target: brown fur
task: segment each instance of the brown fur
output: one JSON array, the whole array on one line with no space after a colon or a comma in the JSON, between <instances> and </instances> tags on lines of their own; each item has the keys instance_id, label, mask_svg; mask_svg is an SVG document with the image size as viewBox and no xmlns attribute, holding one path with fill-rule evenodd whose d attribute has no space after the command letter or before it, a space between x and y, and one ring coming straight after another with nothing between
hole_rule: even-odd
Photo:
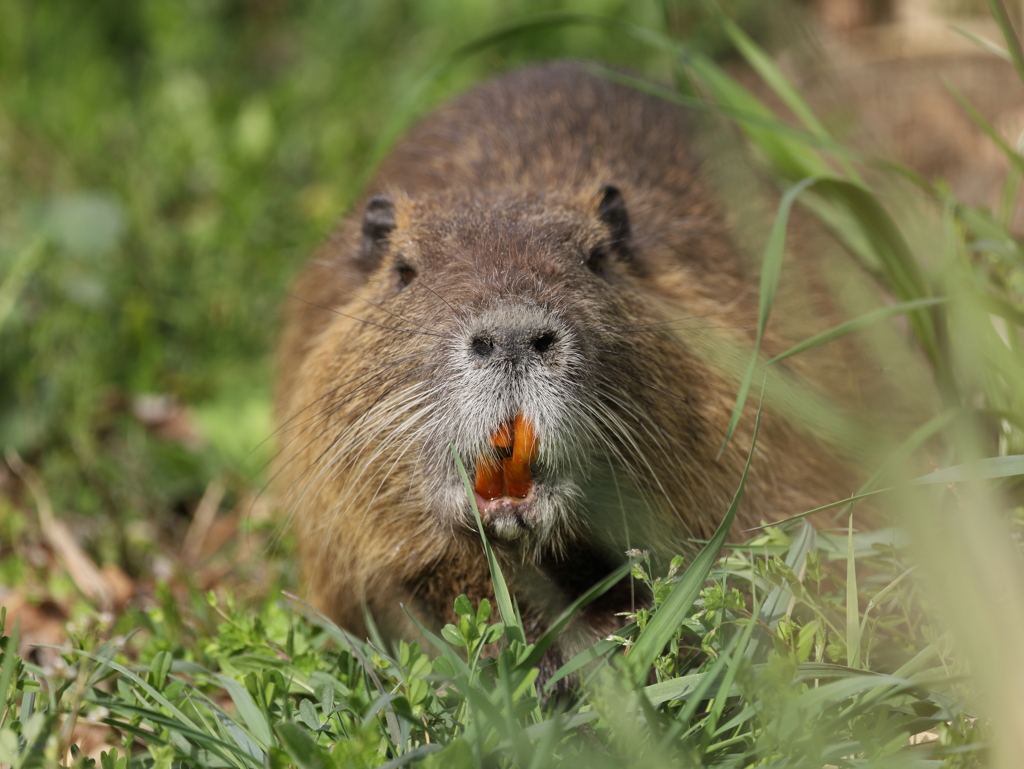
<instances>
[{"instance_id":1,"label":"brown fur","mask_svg":"<svg viewBox=\"0 0 1024 769\"><path fill-rule=\"evenodd\" d=\"M664 557L693 547L687 538L709 536L730 504L751 442L754 406L749 406L725 455L716 458L735 399L735 375L717 354L722 349L750 350L758 303L756 273L731 234L732 224L697 156L697 140L685 113L674 106L590 74L580 65L564 63L521 70L475 90L429 116L394 149L360 204L298 280L289 325L282 340L278 409L283 442L278 466L283 505L294 519L309 598L341 625L364 632L363 600L389 637L412 634L400 602L431 626L450 620L454 598L464 592L474 601L492 596L488 570L467 504L455 514L438 502L438 488L450 489L454 465L447 442L467 417L490 406L479 394L463 394L447 363L461 355L462 326L492 308L531 308L570 327L582 373L562 380L600 427L575 471L584 495L547 538L493 539L532 635L536 636L566 603L620 562L627 544L651 548ZM735 531L821 505L853 492L851 464L775 411L767 413ZM827 370L807 392L826 392L850 403L859 396L853 349L840 342L816 370L793 358L792 379ZM607 183L619 188L630 219L631 239L598 276L582 264L592 247L618 248L597 213ZM365 202L380 193L393 200L396 224L379 264L366 264L361 232ZM633 600L626 584L589 609L576 630L582 641L612 632ZM810 293L796 293L806 327L839 320L812 279ZM573 463L554 452L574 433L554 434L541 423L541 461ZM764 340L767 354L778 353L794 341L774 331ZM416 279L400 290L397 263L416 269ZM619 505L610 482L630 487L632 496ZM600 485L604 495L595 501L585 495ZM472 475L474 456L463 456Z\"/></svg>"}]
</instances>

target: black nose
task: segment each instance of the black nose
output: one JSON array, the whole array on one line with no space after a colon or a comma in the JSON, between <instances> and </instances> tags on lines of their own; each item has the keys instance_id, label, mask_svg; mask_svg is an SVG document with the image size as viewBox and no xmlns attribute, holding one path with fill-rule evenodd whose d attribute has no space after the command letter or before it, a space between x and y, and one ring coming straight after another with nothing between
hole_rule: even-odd
<instances>
[{"instance_id":1,"label":"black nose","mask_svg":"<svg viewBox=\"0 0 1024 769\"><path fill-rule=\"evenodd\" d=\"M523 362L533 359L543 360L557 353L563 344L563 334L547 314L535 307L519 307L511 306L485 312L475 320L468 336L468 350L470 358L479 362L503 360L509 362Z\"/></svg>"},{"instance_id":2,"label":"black nose","mask_svg":"<svg viewBox=\"0 0 1024 769\"><path fill-rule=\"evenodd\" d=\"M558 343L558 333L552 329L540 329L526 330L498 328L477 333L471 337L470 348L474 357L484 359L496 354L515 359L533 353L543 355L554 350Z\"/></svg>"},{"instance_id":3,"label":"black nose","mask_svg":"<svg viewBox=\"0 0 1024 769\"><path fill-rule=\"evenodd\" d=\"M484 334L476 334L471 341L471 348L474 355L480 358L485 358L490 356L494 349L494 344L491 338Z\"/></svg>"}]
</instances>

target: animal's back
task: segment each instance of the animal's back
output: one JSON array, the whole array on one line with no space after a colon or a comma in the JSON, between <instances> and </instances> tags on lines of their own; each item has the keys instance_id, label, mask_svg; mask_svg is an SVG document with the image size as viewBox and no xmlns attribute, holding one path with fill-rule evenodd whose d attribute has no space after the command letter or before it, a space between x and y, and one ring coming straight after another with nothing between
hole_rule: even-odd
<instances>
[{"instance_id":1,"label":"animal's back","mask_svg":"<svg viewBox=\"0 0 1024 769\"><path fill-rule=\"evenodd\" d=\"M501 189L518 186L533 190L574 188L591 183L594 178L615 179L618 185L642 189L666 188L678 193L692 181L696 166L687 114L671 104L589 72L583 65L564 62L516 71L443 106L410 132L382 166L373 188L378 190L393 182L412 194L450 188Z\"/></svg>"}]
</instances>

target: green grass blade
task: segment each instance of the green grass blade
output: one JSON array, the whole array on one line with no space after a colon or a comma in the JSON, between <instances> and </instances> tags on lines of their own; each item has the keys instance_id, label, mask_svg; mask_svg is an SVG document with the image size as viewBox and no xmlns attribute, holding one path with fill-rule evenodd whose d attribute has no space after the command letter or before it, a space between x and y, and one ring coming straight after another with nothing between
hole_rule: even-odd
<instances>
[{"instance_id":1,"label":"green grass blade","mask_svg":"<svg viewBox=\"0 0 1024 769\"><path fill-rule=\"evenodd\" d=\"M1024 158L1012 147L1006 141L998 131L973 105L958 89L949 82L944 80L944 86L974 123L1000 150L1009 163L1020 173L1024 173Z\"/></svg>"},{"instance_id":2,"label":"green grass blade","mask_svg":"<svg viewBox=\"0 0 1024 769\"><path fill-rule=\"evenodd\" d=\"M523 729L523 734L530 739L541 739L552 722L557 721L565 733L585 724L590 723L601 717L600 711L587 711L580 713L575 713L571 715L560 715L548 720L529 725Z\"/></svg>"},{"instance_id":3,"label":"green grass blade","mask_svg":"<svg viewBox=\"0 0 1024 769\"><path fill-rule=\"evenodd\" d=\"M349 651L359 662L373 683L381 694L386 694L387 690L383 685L372 664L360 648L361 644L349 633L336 625L332 620L306 602L294 595L282 590L283 595L291 601L302 608L302 612L311 620L319 626L338 644ZM393 710L389 708L385 714L389 732L393 745L401 745L401 730L396 716ZM376 653L397 665L395 661L390 659L385 649L374 649Z\"/></svg>"},{"instance_id":4,"label":"green grass blade","mask_svg":"<svg viewBox=\"0 0 1024 769\"><path fill-rule=\"evenodd\" d=\"M712 102L701 97L679 92L649 81L598 65L589 65L589 69L607 79L624 84L636 90L679 105L695 112L727 117L738 124L781 137L806 147L814 147L845 158L868 160L862 153L839 144L830 138L817 136L780 120L767 110L751 111L720 102Z\"/></svg>"},{"instance_id":5,"label":"green grass blade","mask_svg":"<svg viewBox=\"0 0 1024 769\"><path fill-rule=\"evenodd\" d=\"M984 38L958 25L950 25L950 28L955 32L978 46L989 53L993 54L1006 61L1012 63L1012 58L1009 52L1005 48L986 38Z\"/></svg>"},{"instance_id":6,"label":"green grass blade","mask_svg":"<svg viewBox=\"0 0 1024 769\"><path fill-rule=\"evenodd\" d=\"M144 679L128 668L112 659L99 657L91 653L78 649L61 649L57 647L46 647L58 649L63 652L84 657L96 663L112 668L140 688L155 701L169 712L175 718L192 730L201 731L186 715L160 692L153 687Z\"/></svg>"},{"instance_id":7,"label":"green grass blade","mask_svg":"<svg viewBox=\"0 0 1024 769\"><path fill-rule=\"evenodd\" d=\"M541 728L528 735L525 729L520 732L523 738L538 741L534 750L532 760L526 769L546 769L551 763L551 756L557 744L568 730L565 719L560 713L556 713L555 717L540 724L532 725ZM537 736L539 731L539 740Z\"/></svg>"},{"instance_id":8,"label":"green grass blade","mask_svg":"<svg viewBox=\"0 0 1024 769\"><path fill-rule=\"evenodd\" d=\"M776 522L749 528L744 530L744 533L756 532L775 526L786 524L829 510L863 500L890 490L890 488L878 489L855 495L809 510L793 515Z\"/></svg>"},{"instance_id":9,"label":"green grass blade","mask_svg":"<svg viewBox=\"0 0 1024 769\"><path fill-rule=\"evenodd\" d=\"M861 622L860 632L862 639L867 632L867 626L868 616L871 610L880 604L883 599L891 592L906 578L916 570L918 566L912 566L904 571L881 590L876 593L869 601L865 608Z\"/></svg>"},{"instance_id":10,"label":"green grass blade","mask_svg":"<svg viewBox=\"0 0 1024 769\"><path fill-rule=\"evenodd\" d=\"M534 756L529 743L523 738L520 726L515 717L515 703L512 690L511 673L506 655L498 655L498 672L496 692L499 698L504 719L506 732L512 749L512 760L515 766L526 766L532 764Z\"/></svg>"},{"instance_id":11,"label":"green grass blade","mask_svg":"<svg viewBox=\"0 0 1024 769\"><path fill-rule=\"evenodd\" d=\"M259 742L264 751L273 745L273 738L265 716L256 704L247 690L235 680L219 674L216 679L227 692L235 705L237 712L245 722L254 738Z\"/></svg>"},{"instance_id":12,"label":"green grass blade","mask_svg":"<svg viewBox=\"0 0 1024 769\"><path fill-rule=\"evenodd\" d=\"M349 651L359 662L382 694L386 691L368 659L367 650L372 651L392 663L397 664L384 648L373 648L336 624L327 616L297 596L286 591L281 591L284 596L298 607L303 615L326 632L328 636L343 648Z\"/></svg>"},{"instance_id":13,"label":"green grass blade","mask_svg":"<svg viewBox=\"0 0 1024 769\"><path fill-rule=\"evenodd\" d=\"M826 176L832 174L832 168L815 152L811 151L807 144L778 131L761 129L749 122L739 124L740 128L775 168L788 180L798 180L813 176ZM772 111L729 75L715 62L707 57L684 50L681 55L681 64L716 102L752 115L758 115L766 121L775 122L777 118Z\"/></svg>"},{"instance_id":14,"label":"green grass blade","mask_svg":"<svg viewBox=\"0 0 1024 769\"><path fill-rule=\"evenodd\" d=\"M547 650L555 641L564 629L580 610L605 593L629 574L633 566L639 559L631 559L588 590L563 611L559 617L534 644L534 648L519 666L529 668L535 666Z\"/></svg>"},{"instance_id":15,"label":"green grass blade","mask_svg":"<svg viewBox=\"0 0 1024 769\"><path fill-rule=\"evenodd\" d=\"M570 660L561 666L549 680L545 686L545 691L550 691L556 682L576 672L587 665L606 658L621 646L618 642L606 639L602 639L576 655Z\"/></svg>"},{"instance_id":16,"label":"green grass blade","mask_svg":"<svg viewBox=\"0 0 1024 769\"><path fill-rule=\"evenodd\" d=\"M866 674L833 681L808 690L794 700L792 713L806 714L819 712L831 705L853 696L883 687L902 687L906 688L915 686L914 682L893 675L873 674Z\"/></svg>"},{"instance_id":17,"label":"green grass blade","mask_svg":"<svg viewBox=\"0 0 1024 769\"><path fill-rule=\"evenodd\" d=\"M747 662L742 650L748 648L754 630L758 623L755 619L751 617L744 628L738 644L731 654L723 654L727 661L727 668L714 698L714 703L709 713L703 739L705 746L709 744L712 737L721 732L717 727L724 710L731 691L741 666ZM759 607L755 606L753 614L757 616Z\"/></svg>"},{"instance_id":18,"label":"green grass blade","mask_svg":"<svg viewBox=\"0 0 1024 769\"><path fill-rule=\"evenodd\" d=\"M362 603L362 609L364 620L369 638L375 647L385 651L388 647L381 634L367 602L364 600Z\"/></svg>"},{"instance_id":19,"label":"green grass blade","mask_svg":"<svg viewBox=\"0 0 1024 769\"><path fill-rule=\"evenodd\" d=\"M678 715L676 720L685 725L690 724L700 704L706 699L711 687L721 680L725 667L741 640L743 634L736 634L718 658L706 672L648 686L645 690L649 700L656 705L675 699L687 699L687 702ZM726 694L732 696L731 688ZM718 690L721 694L721 685Z\"/></svg>"},{"instance_id":20,"label":"green grass blade","mask_svg":"<svg viewBox=\"0 0 1024 769\"><path fill-rule=\"evenodd\" d=\"M1001 457L990 457L945 468L911 480L908 485L924 485L953 483L1013 477L1024 475L1024 455L1013 455Z\"/></svg>"},{"instance_id":21,"label":"green grass blade","mask_svg":"<svg viewBox=\"0 0 1024 769\"><path fill-rule=\"evenodd\" d=\"M456 463L459 474L463 481L485 551L492 579L493 588L500 615L505 626L506 633L511 640L516 640L525 643L525 637L522 630L522 625L517 611L514 607L510 593L500 567L486 536L477 504L473 488L464 465L453 444L451 450Z\"/></svg>"},{"instance_id":22,"label":"green grass blade","mask_svg":"<svg viewBox=\"0 0 1024 769\"><path fill-rule=\"evenodd\" d=\"M885 320L920 309L929 307L949 301L944 298L925 298L876 309L863 315L840 324L811 337L769 360L765 365L770 365L810 349L818 347L842 337L865 329Z\"/></svg>"},{"instance_id":23,"label":"green grass blade","mask_svg":"<svg viewBox=\"0 0 1024 769\"><path fill-rule=\"evenodd\" d=\"M724 452L739 422L758 363L763 336L770 314L782 266L789 215L796 198L809 187L820 180L816 177L809 177L790 188L781 198L762 261L762 267L757 335L753 352L746 371L741 382L737 398L723 442L718 453L719 459Z\"/></svg>"},{"instance_id":24,"label":"green grass blade","mask_svg":"<svg viewBox=\"0 0 1024 769\"><path fill-rule=\"evenodd\" d=\"M112 695L101 697L85 697L90 702L106 708L112 712L125 713L144 718L174 731L213 752L222 760L230 761L235 758L237 763L245 758L254 758L247 753L238 757L240 746L232 744L211 733L194 726L183 725L182 721L173 716L169 716L156 710L135 705L116 698ZM152 732L147 733L153 737Z\"/></svg>"},{"instance_id":25,"label":"green grass blade","mask_svg":"<svg viewBox=\"0 0 1024 769\"><path fill-rule=\"evenodd\" d=\"M1004 3L1000 0L987 0L991 14L1003 35L1010 56L1021 82L1024 83L1024 50L1022 50L1021 43L1013 27Z\"/></svg>"},{"instance_id":26,"label":"green grass blade","mask_svg":"<svg viewBox=\"0 0 1024 769\"><path fill-rule=\"evenodd\" d=\"M1024 476L1024 455L1012 455L1005 457L992 457L943 469L912 480L904 484L911 486L941 484ZM753 527L744 531L751 532L801 519L817 513L862 500L866 498L892 490L898 487L887 487L854 495L786 518L776 523Z\"/></svg>"},{"instance_id":27,"label":"green grass blade","mask_svg":"<svg viewBox=\"0 0 1024 769\"><path fill-rule=\"evenodd\" d=\"M867 694L860 703L861 707L883 698L892 692L896 686L904 686L906 681L911 680L916 682L919 676L927 672L926 666L932 662L934 658L938 656L938 651L935 646L930 644L919 652L910 660L905 663L892 674L893 681L874 689ZM867 671L862 671L867 675Z\"/></svg>"},{"instance_id":28,"label":"green grass blade","mask_svg":"<svg viewBox=\"0 0 1024 769\"><path fill-rule=\"evenodd\" d=\"M886 474L892 472L892 468L899 467L931 437L941 432L958 418L970 412L958 406L945 410L915 429L892 453L888 455L878 468L861 486L854 495L859 495L872 490Z\"/></svg>"},{"instance_id":29,"label":"green grass blade","mask_svg":"<svg viewBox=\"0 0 1024 769\"><path fill-rule=\"evenodd\" d=\"M687 700L702 695L697 699L702 699L708 688L720 679L725 662L725 655L721 655L707 672L691 674L649 685L644 688L645 695L651 704L657 706L673 700ZM738 634L735 640L739 638Z\"/></svg>"},{"instance_id":30,"label":"green grass blade","mask_svg":"<svg viewBox=\"0 0 1024 769\"><path fill-rule=\"evenodd\" d=\"M938 654L938 650L934 645L929 644L912 658L897 669L893 675L898 678L911 678L923 670Z\"/></svg>"},{"instance_id":31,"label":"green grass blade","mask_svg":"<svg viewBox=\"0 0 1024 769\"><path fill-rule=\"evenodd\" d=\"M874 195L854 181L835 177L830 166L804 143L753 126L740 124L741 129L781 175L789 179L820 178L808 203L842 241L846 243L873 268L881 269L892 290L902 301L911 301L929 297L929 291L915 259L899 229ZM704 87L717 102L771 119L775 116L758 100L721 70L717 64L698 55L684 55L683 64ZM948 395L955 392L932 320L921 308L909 316L916 335L936 371L941 390Z\"/></svg>"},{"instance_id":32,"label":"green grass blade","mask_svg":"<svg viewBox=\"0 0 1024 769\"><path fill-rule=\"evenodd\" d=\"M793 597L789 589L782 585L777 585L770 591L757 616L762 624L774 631L780 620L785 614ZM816 546L816 533L814 527L804 521L787 554L785 563L793 573L798 574L803 567L806 557ZM748 647L745 656L750 660L763 659L772 646L771 636L762 627Z\"/></svg>"},{"instance_id":33,"label":"green grass blade","mask_svg":"<svg viewBox=\"0 0 1024 769\"><path fill-rule=\"evenodd\" d=\"M876 256L891 290L903 301L911 301L930 297L929 287L913 254L896 223L872 193L859 185L834 178L821 180L814 189L833 206L837 206L849 216L851 223L856 225L859 235ZM945 372L946 364L940 350L932 320L922 309L908 315L918 339L936 370L938 376L948 376Z\"/></svg>"},{"instance_id":34,"label":"green grass blade","mask_svg":"<svg viewBox=\"0 0 1024 769\"><path fill-rule=\"evenodd\" d=\"M635 681L638 685L646 679L650 667L660 654L690 610L700 592L728 534L738 508L752 460L760 426L761 410L759 406L754 427L750 450L736 491L729 508L712 537L697 555L632 647L626 659Z\"/></svg>"},{"instance_id":35,"label":"green grass blade","mask_svg":"<svg viewBox=\"0 0 1024 769\"><path fill-rule=\"evenodd\" d=\"M831 141L830 136L811 108L788 79L764 51L748 34L723 12L716 2L710 0L707 4L712 10L729 39L747 62L776 95L807 129L814 136L825 141ZM849 162L840 157L844 173L852 179L859 179L857 172Z\"/></svg>"},{"instance_id":36,"label":"green grass blade","mask_svg":"<svg viewBox=\"0 0 1024 769\"><path fill-rule=\"evenodd\" d=\"M14 673L20 660L17 653L19 640L19 623L15 623L7 640L6 650L3 654L3 664L0 670L0 726L4 725L10 715L9 708L17 695L11 695L12 685L16 686L17 682L14 678Z\"/></svg>"},{"instance_id":37,"label":"green grass blade","mask_svg":"<svg viewBox=\"0 0 1024 769\"><path fill-rule=\"evenodd\" d=\"M846 603L846 629L847 663L850 668L861 668L861 641L856 566L856 559L854 554L853 533L853 519L852 514L849 519L848 530Z\"/></svg>"}]
</instances>

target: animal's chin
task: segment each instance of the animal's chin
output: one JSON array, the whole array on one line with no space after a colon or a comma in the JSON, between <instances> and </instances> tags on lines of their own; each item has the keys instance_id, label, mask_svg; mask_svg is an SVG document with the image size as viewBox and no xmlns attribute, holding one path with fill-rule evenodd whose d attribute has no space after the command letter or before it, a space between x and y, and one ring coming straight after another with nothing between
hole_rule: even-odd
<instances>
[{"instance_id":1,"label":"animal's chin","mask_svg":"<svg viewBox=\"0 0 1024 769\"><path fill-rule=\"evenodd\" d=\"M483 523L489 534L506 541L513 541L535 529L539 511L535 490L532 486L526 497L500 496L487 500L478 493L473 494Z\"/></svg>"}]
</instances>

